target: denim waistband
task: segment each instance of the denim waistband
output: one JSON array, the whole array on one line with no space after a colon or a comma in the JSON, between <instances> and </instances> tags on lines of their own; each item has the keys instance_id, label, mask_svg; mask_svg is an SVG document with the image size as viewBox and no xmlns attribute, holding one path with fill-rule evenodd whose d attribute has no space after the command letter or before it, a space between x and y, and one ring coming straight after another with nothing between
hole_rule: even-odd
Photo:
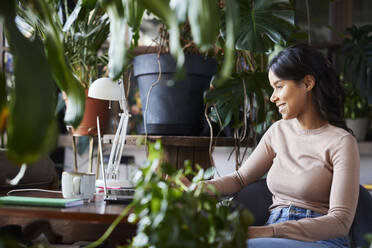
<instances>
[{"instance_id":1,"label":"denim waistband","mask_svg":"<svg viewBox=\"0 0 372 248\"><path fill-rule=\"evenodd\" d=\"M266 224L270 224L282 222L290 220L298 220L304 218L313 218L318 217L324 215L324 214L311 210L291 205L287 207L277 208L271 211L270 216Z\"/></svg>"},{"instance_id":2,"label":"denim waistband","mask_svg":"<svg viewBox=\"0 0 372 248\"><path fill-rule=\"evenodd\" d=\"M269 218L266 223L266 225L283 222L291 220L298 220L304 218L313 218L325 215L315 211L291 205L287 207L281 207L273 209L270 214ZM344 248L349 247L349 239L347 235L342 237L329 239L325 240L317 241L317 243L323 243L326 247L335 248Z\"/></svg>"},{"instance_id":3,"label":"denim waistband","mask_svg":"<svg viewBox=\"0 0 372 248\"><path fill-rule=\"evenodd\" d=\"M282 208L284 212L285 211L288 211L289 214L296 214L303 215L308 218L312 218L324 215L324 214L311 210L295 206L291 205L290 206Z\"/></svg>"}]
</instances>

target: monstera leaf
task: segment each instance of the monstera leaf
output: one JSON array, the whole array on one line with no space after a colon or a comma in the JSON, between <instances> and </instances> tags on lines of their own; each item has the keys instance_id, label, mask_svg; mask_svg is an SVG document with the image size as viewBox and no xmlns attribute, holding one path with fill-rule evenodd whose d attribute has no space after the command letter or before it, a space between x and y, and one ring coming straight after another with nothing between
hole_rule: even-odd
<instances>
[{"instance_id":1,"label":"monstera leaf","mask_svg":"<svg viewBox=\"0 0 372 248\"><path fill-rule=\"evenodd\" d=\"M357 88L362 96L366 97L369 103L372 104L372 25L366 25L359 27L354 26L345 30L346 37L342 45L342 50L345 55L344 69L344 73Z\"/></svg>"},{"instance_id":2,"label":"monstera leaf","mask_svg":"<svg viewBox=\"0 0 372 248\"><path fill-rule=\"evenodd\" d=\"M267 108L265 100L265 95L269 94L269 84L267 74L257 72L255 73L243 73L234 77L226 82L223 86L214 88L209 90L205 93L204 100L211 105L215 104L217 109L213 109L212 117L215 113L215 120L217 123L219 118L223 121L221 129L225 127L229 124L231 124L233 128L237 128L241 127L243 123L242 112L242 106L244 106L244 89L242 83L243 81L245 84L246 92L249 99L254 99L251 105L251 110L254 111L253 118L250 122L257 124L261 123L265 121Z\"/></svg>"},{"instance_id":3,"label":"monstera leaf","mask_svg":"<svg viewBox=\"0 0 372 248\"><path fill-rule=\"evenodd\" d=\"M239 31L235 35L236 43L235 48L239 50L247 50L256 53L260 53L267 52L275 44L286 40L291 34L294 27L294 12L290 4L290 0L253 0L249 1L245 0L236 0L239 6L240 12L238 25L235 29Z\"/></svg>"}]
</instances>

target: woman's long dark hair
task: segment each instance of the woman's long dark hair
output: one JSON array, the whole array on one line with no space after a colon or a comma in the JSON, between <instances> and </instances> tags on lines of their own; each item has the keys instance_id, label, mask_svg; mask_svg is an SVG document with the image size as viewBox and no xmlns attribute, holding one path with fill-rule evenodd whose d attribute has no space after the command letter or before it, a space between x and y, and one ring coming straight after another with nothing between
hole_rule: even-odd
<instances>
[{"instance_id":1,"label":"woman's long dark hair","mask_svg":"<svg viewBox=\"0 0 372 248\"><path fill-rule=\"evenodd\" d=\"M352 133L350 129L346 126L344 116L344 104L345 92L337 74L327 59L317 50L305 44L292 46L280 52L269 64L269 68L275 75L281 79L289 80L293 80L298 84L307 75L312 75L315 79L315 85L312 91L313 101L316 108L323 118L333 125L342 128L347 131Z\"/></svg>"}]
</instances>

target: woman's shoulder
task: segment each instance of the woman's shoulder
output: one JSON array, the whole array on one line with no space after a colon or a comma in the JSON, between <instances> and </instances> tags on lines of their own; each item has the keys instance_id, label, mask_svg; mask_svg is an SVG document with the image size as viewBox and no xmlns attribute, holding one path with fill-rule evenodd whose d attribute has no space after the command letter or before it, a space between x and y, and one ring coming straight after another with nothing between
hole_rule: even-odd
<instances>
[{"instance_id":1,"label":"woman's shoulder","mask_svg":"<svg viewBox=\"0 0 372 248\"><path fill-rule=\"evenodd\" d=\"M327 135L329 139L333 141L332 143L331 141L332 146L340 147L346 147L353 146L358 147L356 138L351 134L351 133L344 129L333 125L329 125L328 129L328 133Z\"/></svg>"},{"instance_id":2,"label":"woman's shoulder","mask_svg":"<svg viewBox=\"0 0 372 248\"><path fill-rule=\"evenodd\" d=\"M310 137L314 139L341 141L356 142L356 140L352 134L346 130L342 128L329 124L327 124L319 128L310 130L305 130L300 127L297 120L293 119L286 120L282 119L273 123L267 131L268 133L272 134L276 133L278 134L280 133L286 136L305 136Z\"/></svg>"},{"instance_id":3,"label":"woman's shoulder","mask_svg":"<svg viewBox=\"0 0 372 248\"><path fill-rule=\"evenodd\" d=\"M334 135L335 136L340 138L341 139L349 139L354 140L356 141L355 137L349 132L346 130L340 127L339 127L329 124L328 131L329 129L329 133Z\"/></svg>"}]
</instances>

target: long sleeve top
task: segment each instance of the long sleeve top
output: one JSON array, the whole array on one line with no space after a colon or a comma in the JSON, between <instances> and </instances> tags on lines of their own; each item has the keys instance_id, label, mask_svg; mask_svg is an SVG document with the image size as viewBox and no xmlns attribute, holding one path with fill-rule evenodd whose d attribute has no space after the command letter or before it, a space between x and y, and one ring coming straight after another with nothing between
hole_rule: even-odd
<instances>
[{"instance_id":1,"label":"long sleeve top","mask_svg":"<svg viewBox=\"0 0 372 248\"><path fill-rule=\"evenodd\" d=\"M292 205L308 209L325 214L319 217L296 220L273 224L274 237L287 238L306 241L317 241L347 235L353 221L359 193L359 169L360 165L358 147L355 138L344 129L328 124L317 129L307 130L302 129L297 119L276 121L264 135L256 148L242 166L235 172L223 177L211 180L206 182L216 187L217 191L223 195L231 195L237 192L243 187L259 179L267 172L267 182L269 189L273 195L273 202L270 209Z\"/></svg>"}]
</instances>

